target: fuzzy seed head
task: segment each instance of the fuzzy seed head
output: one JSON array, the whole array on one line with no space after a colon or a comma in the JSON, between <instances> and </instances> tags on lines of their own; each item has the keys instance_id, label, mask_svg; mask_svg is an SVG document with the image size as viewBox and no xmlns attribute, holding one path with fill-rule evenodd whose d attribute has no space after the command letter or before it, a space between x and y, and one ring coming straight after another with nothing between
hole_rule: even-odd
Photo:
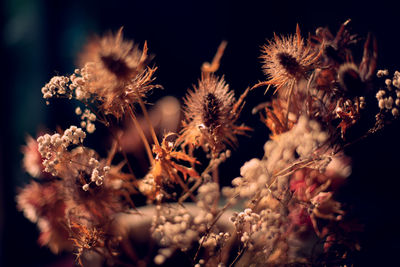
<instances>
[{"instance_id":1,"label":"fuzzy seed head","mask_svg":"<svg viewBox=\"0 0 400 267\"><path fill-rule=\"evenodd\" d=\"M201 146L205 149L207 145L214 151L219 151L224 148L226 143L232 145L237 141L233 131L238 127L234 125L237 115L233 109L235 102L234 94L226 83L223 78L219 78L212 75L210 76L203 76L199 83L198 87L188 93L185 100L185 115L184 128L181 136L179 139L183 146L190 144L196 147Z\"/></svg>"},{"instance_id":2,"label":"fuzzy seed head","mask_svg":"<svg viewBox=\"0 0 400 267\"><path fill-rule=\"evenodd\" d=\"M301 78L305 76L307 71L313 68L313 66L317 63L320 56L320 53L312 48L309 44L305 45L304 41L301 37L298 25L296 35L284 36L280 36L275 35L274 39L268 42L268 44L264 45L262 49L262 56L264 73L268 76L269 80L264 84L274 85L277 91L278 90L286 86L290 88Z\"/></svg>"},{"instance_id":3,"label":"fuzzy seed head","mask_svg":"<svg viewBox=\"0 0 400 267\"><path fill-rule=\"evenodd\" d=\"M153 74L157 68L148 68L147 64L149 60L147 53L147 44L144 45L143 52L131 41L124 40L122 34L122 27L115 35L109 34L101 38L98 37L91 40L86 46L79 59L80 64L82 68L71 76L72 86L75 91L76 98L81 99L85 99L92 98L100 103L99 108L107 114L111 114L118 118L122 117L129 105L139 102L139 98L144 98L149 90L159 86L150 84L154 81Z\"/></svg>"},{"instance_id":4,"label":"fuzzy seed head","mask_svg":"<svg viewBox=\"0 0 400 267\"><path fill-rule=\"evenodd\" d=\"M115 79L124 80L128 80L144 69L144 66L141 61L142 55L142 51L139 50L137 46L134 46L133 42L124 40L123 37L121 28L116 35L110 34L110 33L101 38L98 37L91 40L86 46L83 53L81 55L79 60L82 67L86 65L89 61L95 63L97 71L101 72L105 76L104 79L117 80Z\"/></svg>"}]
</instances>

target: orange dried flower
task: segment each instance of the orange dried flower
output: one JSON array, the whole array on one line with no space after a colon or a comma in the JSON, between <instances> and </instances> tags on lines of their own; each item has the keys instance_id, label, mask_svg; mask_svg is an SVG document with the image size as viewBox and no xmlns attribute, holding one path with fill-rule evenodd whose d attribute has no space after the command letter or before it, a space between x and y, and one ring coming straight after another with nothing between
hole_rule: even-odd
<instances>
[{"instance_id":1,"label":"orange dried flower","mask_svg":"<svg viewBox=\"0 0 400 267\"><path fill-rule=\"evenodd\" d=\"M271 132L270 139L274 139L281 134L288 131L294 126L297 121L297 117L293 118L286 118L287 110L287 101L277 98L279 99L273 99L270 104L269 102L264 109L266 116L260 113L261 119L270 130Z\"/></svg>"},{"instance_id":2,"label":"orange dried flower","mask_svg":"<svg viewBox=\"0 0 400 267\"><path fill-rule=\"evenodd\" d=\"M151 175L154 180L154 183L151 190L147 193L152 199L152 195L158 195L159 187L170 182L179 183L186 191L187 189L185 184L182 180L178 173L181 173L185 181L189 175L189 177L199 178L200 176L193 167L187 167L177 162L180 161L184 161L190 163L192 166L199 163L195 158L188 155L184 152L180 151L176 151L175 141L177 138L177 134L173 133L169 133L164 136L161 146L154 145L153 149L153 153L156 155L154 164L149 174Z\"/></svg>"},{"instance_id":3,"label":"orange dried flower","mask_svg":"<svg viewBox=\"0 0 400 267\"><path fill-rule=\"evenodd\" d=\"M104 239L105 234L102 230L95 227L88 227L82 224L74 223L76 222L71 222L70 229L70 240L73 242L76 249L77 250L75 254L77 263L81 266L83 266L82 258L81 258L85 251L91 250L95 248L105 248ZM103 254L102 250L98 250L98 252Z\"/></svg>"},{"instance_id":4,"label":"orange dried flower","mask_svg":"<svg viewBox=\"0 0 400 267\"><path fill-rule=\"evenodd\" d=\"M230 91L228 85L223 78L219 78L213 75L203 75L198 86L195 90L189 92L185 99L185 108L184 113L185 117L184 126L179 141L183 147L190 145L197 147L202 146L204 150L211 148L212 153L217 153L225 148L225 144L234 145L237 141L236 134L244 134L246 130L250 130L250 128L242 126L238 126L234 124L238 117L243 106L243 100L249 90L247 89L236 103L233 91Z\"/></svg>"}]
</instances>

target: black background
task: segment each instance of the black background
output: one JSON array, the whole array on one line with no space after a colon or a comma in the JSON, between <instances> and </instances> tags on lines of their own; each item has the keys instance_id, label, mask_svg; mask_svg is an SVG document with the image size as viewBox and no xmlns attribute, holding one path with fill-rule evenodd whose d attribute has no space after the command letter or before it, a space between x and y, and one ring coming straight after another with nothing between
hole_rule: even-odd
<instances>
[{"instance_id":1,"label":"black background","mask_svg":"<svg viewBox=\"0 0 400 267\"><path fill-rule=\"evenodd\" d=\"M46 127L52 130L58 125L64 128L75 122L74 107L66 101L46 106L41 96L40 88L54 75L72 73L74 66L75 56L90 34L102 34L109 30L115 31L123 25L126 37L142 45L147 39L150 52L156 56L152 62L159 67L156 81L166 89L152 94L149 101L154 101L163 95L184 96L187 89L198 81L201 63L212 59L217 47L222 40L227 40L228 44L218 74L224 74L226 80L238 95L246 88L265 78L261 70L260 55L260 46L273 36L273 32L284 34L294 33L298 22L304 37L320 26L327 26L335 33L343 21L352 18L351 30L362 38L371 31L378 40L379 51L378 68L387 68L393 73L400 64L398 7L387 1L375 1L373 5L364 2L336 1L303 2L275 1L107 1L21 1L6 0L2 2L1 27L1 96L0 213L0 266L65 266L71 263L68 255L53 256L47 248L40 248L36 242L38 235L37 228L15 209L15 196L17 188L28 182L30 177L21 170L22 155L19 148L24 144L25 134L36 135L37 131ZM364 266L371 264L388 265L398 265L399 237L399 155L399 126L396 122L374 136L351 147L347 152L353 159L353 172L345 189L344 200L353 206L354 214L367 224L361 239L364 245L362 253L356 260L357 265ZM221 167L221 176L226 178L224 183L239 175L239 166L253 157L261 157L268 132L256 116L250 115L251 107L268 99L260 88L249 96L247 105L240 120L256 130L251 137L241 137L239 147L235 150L231 159ZM360 53L355 53L356 61L360 59Z\"/></svg>"}]
</instances>

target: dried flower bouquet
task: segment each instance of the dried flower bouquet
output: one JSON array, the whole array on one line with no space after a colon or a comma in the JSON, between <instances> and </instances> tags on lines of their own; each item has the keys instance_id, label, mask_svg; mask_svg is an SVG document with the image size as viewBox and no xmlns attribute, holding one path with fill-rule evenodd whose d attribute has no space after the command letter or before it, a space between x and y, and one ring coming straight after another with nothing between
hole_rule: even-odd
<instances>
[{"instance_id":1,"label":"dried flower bouquet","mask_svg":"<svg viewBox=\"0 0 400 267\"><path fill-rule=\"evenodd\" d=\"M400 96L400 73L396 71L390 80L388 70L376 70L377 54L376 40L370 35L366 37L361 60L353 59L352 48L360 39L349 32L347 20L334 35L326 28L319 28L305 41L298 25L294 35L282 36L276 35L263 46L261 56L266 79L245 90L237 97L222 76L216 74L227 42L222 42L212 62L203 64L198 85L188 92L184 100L183 117L180 128L175 126L161 135L147 106L146 97L149 92L162 86L155 83L155 67L151 67L146 42L142 48L123 38L122 28L116 33L94 38L88 43L79 58L80 66L69 76L55 76L41 89L47 104L54 98L64 98L81 102L75 111L81 120L80 127L72 126L52 134L43 134L36 139L29 137L24 148L24 169L35 178L17 196L18 207L28 219L37 224L40 231L39 243L48 247L55 253L65 250L75 252L78 265L84 265L94 252L107 264L139 266L168 264L168 258L182 250L194 266L254 266L334 264L349 263L349 254L362 248L354 234L358 222L348 220L343 203L336 199L336 192L351 173L351 160L343 152L343 148L379 130L388 122L399 116ZM236 135L251 135L252 129L238 122L246 98L258 87L275 88L269 100L254 107L253 112L260 114L261 120L270 130L270 138L265 137L264 157L249 159L240 169L240 177L232 179L232 186L221 188L218 173L220 163L226 161L232 153L230 149L240 145ZM113 141L104 159L94 150L83 145L98 123L108 127L121 124L125 119L134 124L134 130L110 130ZM147 175L139 179L130 164L129 151L131 131L141 140L150 165ZM158 248L155 253L143 256L137 253L130 237L132 230L141 231L138 221L147 219L147 231ZM134 200L137 195L144 196L148 204L147 208L137 208ZM179 117L179 105L172 101L166 109ZM233 213L229 210L234 206L242 211ZM176 118L166 125L177 124Z\"/></svg>"}]
</instances>

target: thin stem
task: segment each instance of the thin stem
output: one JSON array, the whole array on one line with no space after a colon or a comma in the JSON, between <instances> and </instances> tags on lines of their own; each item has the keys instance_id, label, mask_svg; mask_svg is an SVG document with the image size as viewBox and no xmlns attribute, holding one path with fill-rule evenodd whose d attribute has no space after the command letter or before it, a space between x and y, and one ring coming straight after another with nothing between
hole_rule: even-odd
<instances>
[{"instance_id":1,"label":"thin stem","mask_svg":"<svg viewBox=\"0 0 400 267\"><path fill-rule=\"evenodd\" d=\"M289 117L290 109L291 99L294 87L294 85L296 84L292 83L289 90L288 94L287 107L287 111L285 119L286 119L285 124L286 129L288 129Z\"/></svg>"},{"instance_id":2,"label":"thin stem","mask_svg":"<svg viewBox=\"0 0 400 267\"><path fill-rule=\"evenodd\" d=\"M215 184L219 185L219 175L218 166L216 166L212 171L212 175L214 183L217 183ZM219 193L218 196L215 200L214 203L214 209L217 210L219 199Z\"/></svg>"},{"instance_id":3,"label":"thin stem","mask_svg":"<svg viewBox=\"0 0 400 267\"><path fill-rule=\"evenodd\" d=\"M154 161L152 151L150 147L150 145L137 119L133 111L131 106L129 106L128 110L133 122L135 126L138 131L139 135L142 140L144 145L150 162L152 166L154 165Z\"/></svg>"},{"instance_id":4,"label":"thin stem","mask_svg":"<svg viewBox=\"0 0 400 267\"><path fill-rule=\"evenodd\" d=\"M219 174L218 167L217 165L214 169L213 167L212 173L212 177L214 182L218 184L219 184Z\"/></svg>"},{"instance_id":5,"label":"thin stem","mask_svg":"<svg viewBox=\"0 0 400 267\"><path fill-rule=\"evenodd\" d=\"M232 267L240 258L243 254L247 247L245 246L241 247L243 248L238 252L238 254L229 266L230 267Z\"/></svg>"},{"instance_id":6,"label":"thin stem","mask_svg":"<svg viewBox=\"0 0 400 267\"><path fill-rule=\"evenodd\" d=\"M184 189L186 195L188 193L191 198L195 203L196 201L196 199L192 193L187 186L182 180L179 176L180 175L176 175L175 180L177 180L181 187Z\"/></svg>"},{"instance_id":7,"label":"thin stem","mask_svg":"<svg viewBox=\"0 0 400 267\"><path fill-rule=\"evenodd\" d=\"M137 94L139 101L140 106L143 112L145 119L148 124L153 140L154 144L158 147L160 147L160 145L157 138L155 131L150 119L146 108L143 101L140 96L141 95Z\"/></svg>"},{"instance_id":8,"label":"thin stem","mask_svg":"<svg viewBox=\"0 0 400 267\"><path fill-rule=\"evenodd\" d=\"M125 161L126 161L127 166L130 173L134 179L134 180L138 180L137 179L134 173L130 163L129 163L126 152L122 149L121 148L121 152L123 156Z\"/></svg>"},{"instance_id":9,"label":"thin stem","mask_svg":"<svg viewBox=\"0 0 400 267\"><path fill-rule=\"evenodd\" d=\"M116 142L113 144L113 148L115 150L114 154L115 153L117 148L116 146L118 146L119 151L121 152L123 156L127 166L130 173L134 179L134 180L138 180L137 179L134 173L130 163L129 162L126 152L123 150L121 146L119 137L115 136L111 131L111 134ZM109 164L107 165L111 165L111 161L107 163ZM114 144L116 145L115 146L115 148L114 148Z\"/></svg>"},{"instance_id":10,"label":"thin stem","mask_svg":"<svg viewBox=\"0 0 400 267\"><path fill-rule=\"evenodd\" d=\"M237 198L241 195L240 194L236 194L231 198L217 214L212 222L207 228L203 237L202 241L199 246L194 257L194 260L192 261L196 262L198 256L201 248L204 242L208 237L212 228L217 222L226 210L233 204L232 200Z\"/></svg>"},{"instance_id":11,"label":"thin stem","mask_svg":"<svg viewBox=\"0 0 400 267\"><path fill-rule=\"evenodd\" d=\"M226 266L229 259L230 253L232 250L234 244L237 239L237 234L235 230L233 230L233 232L230 238L222 248L220 253L221 261L219 261L225 264L225 266Z\"/></svg>"},{"instance_id":12,"label":"thin stem","mask_svg":"<svg viewBox=\"0 0 400 267\"><path fill-rule=\"evenodd\" d=\"M187 192L186 191L184 195L180 197L178 201L179 203L183 203L187 198L188 197L199 187L202 183L203 182L201 178L199 178L199 180L198 178L196 182Z\"/></svg>"}]
</instances>

